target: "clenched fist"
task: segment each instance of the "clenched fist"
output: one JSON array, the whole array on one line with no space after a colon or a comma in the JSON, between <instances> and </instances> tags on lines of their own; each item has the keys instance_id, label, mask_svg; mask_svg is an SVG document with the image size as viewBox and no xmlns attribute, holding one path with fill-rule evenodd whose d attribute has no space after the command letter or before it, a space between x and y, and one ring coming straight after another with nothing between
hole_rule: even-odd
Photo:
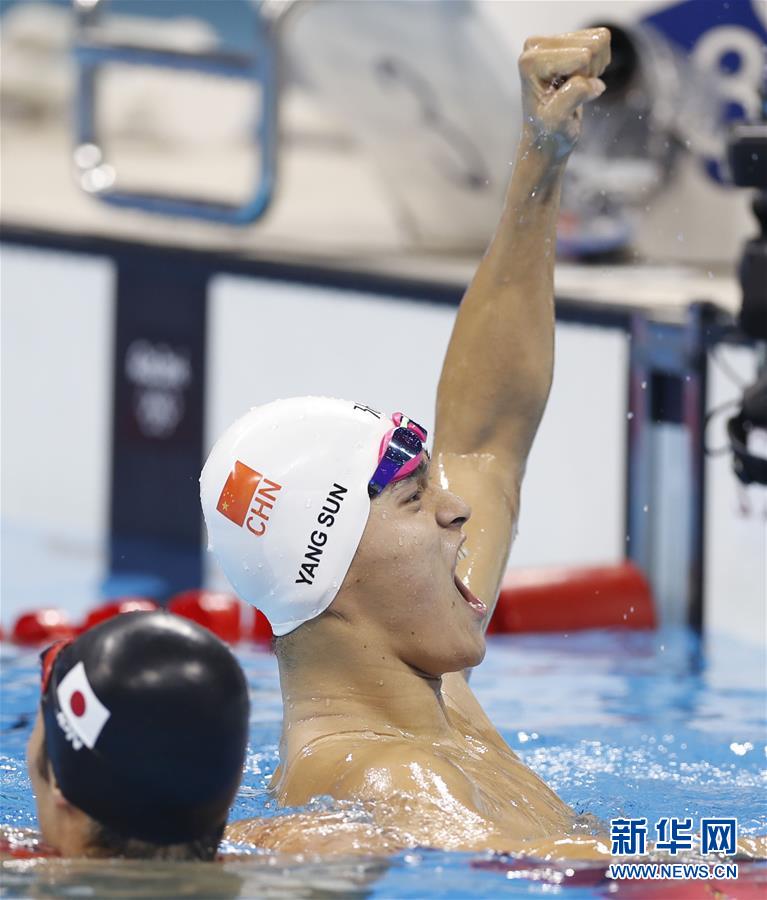
<instances>
[{"instance_id":1,"label":"clenched fist","mask_svg":"<svg viewBox=\"0 0 767 900\"><path fill-rule=\"evenodd\" d=\"M524 138L532 145L559 160L567 156L574 147L580 132L583 104L600 96L606 87L600 77L610 60L610 33L605 27L572 32L550 37L534 37L527 40L519 60L524 118Z\"/></svg>"}]
</instances>

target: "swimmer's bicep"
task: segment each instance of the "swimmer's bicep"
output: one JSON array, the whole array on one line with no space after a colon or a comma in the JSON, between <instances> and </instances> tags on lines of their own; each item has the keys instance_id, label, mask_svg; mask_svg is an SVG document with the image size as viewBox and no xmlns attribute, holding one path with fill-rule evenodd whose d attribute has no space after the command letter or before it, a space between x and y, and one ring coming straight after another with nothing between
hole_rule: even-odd
<instances>
[{"instance_id":1,"label":"swimmer's bicep","mask_svg":"<svg viewBox=\"0 0 767 900\"><path fill-rule=\"evenodd\" d=\"M505 571L517 523L522 475L520 467L508 458L504 459L492 454L457 454L437 451L434 456L431 474L437 484L448 489L462 498L472 508L471 516L463 527L467 539L465 545L468 555L457 567L458 576L464 578L471 591L483 601L491 612L495 605Z\"/></svg>"}]
</instances>

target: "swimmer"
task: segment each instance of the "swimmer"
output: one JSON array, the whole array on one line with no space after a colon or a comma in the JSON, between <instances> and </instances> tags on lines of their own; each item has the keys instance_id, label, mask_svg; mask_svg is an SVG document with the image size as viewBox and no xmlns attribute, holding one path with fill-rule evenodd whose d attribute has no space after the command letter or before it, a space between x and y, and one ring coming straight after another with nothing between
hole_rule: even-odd
<instances>
[{"instance_id":1,"label":"swimmer","mask_svg":"<svg viewBox=\"0 0 767 900\"><path fill-rule=\"evenodd\" d=\"M201 498L212 549L239 595L267 614L274 632L284 706L280 764L270 786L281 805L298 806L322 795L376 805L384 826L400 831L409 843L455 850L537 848L584 831L570 808L512 752L488 718L468 685L468 671L484 659L486 628L497 599L519 513L520 490L527 458L546 404L552 380L554 324L553 274L559 198L566 163L580 133L583 105L604 92L601 76L610 59L610 32L599 28L527 40L520 61L524 124L500 223L460 306L439 382L433 452L427 454L425 429L405 415L329 398L293 398L256 407L231 427L214 446L201 476ZM397 348L380 347L380 365L400 365ZM233 838L248 832L246 823L231 828Z\"/></svg>"},{"instance_id":2,"label":"swimmer","mask_svg":"<svg viewBox=\"0 0 767 900\"><path fill-rule=\"evenodd\" d=\"M59 856L179 860L209 860L215 858L230 806L240 782L247 743L249 703L245 677L230 650L211 633L189 621L164 612L122 614L82 634L74 641L59 641L41 655L41 703L27 751L28 769L35 797L43 849ZM11 851L14 847L12 828L5 831Z\"/></svg>"},{"instance_id":3,"label":"swimmer","mask_svg":"<svg viewBox=\"0 0 767 900\"><path fill-rule=\"evenodd\" d=\"M420 845L452 850L500 850L554 858L609 858L610 843L593 818L578 817L506 744L470 689L467 673L485 657L485 630L496 604L519 514L520 490L528 456L546 404L552 380L554 333L553 275L559 199L566 162L579 136L584 104L599 97L605 88L600 76L610 61L610 33L601 28L526 40L519 62L524 120L501 220L460 306L439 381L434 442L430 457L415 409L391 416L363 404L314 397L277 401L252 410L229 429L212 450L201 479L201 498L212 548L237 592L267 615L274 630L284 708L279 765L270 786L281 805L298 806L325 795L374 811L375 827L366 835L361 827L348 839L348 849ZM324 829L286 817L279 821L233 823L227 836L280 850L310 851L334 834L343 845L341 821ZM404 366L417 373L417 343L384 334L371 351L379 367ZM740 853L764 855L765 838L740 839Z\"/></svg>"}]
</instances>

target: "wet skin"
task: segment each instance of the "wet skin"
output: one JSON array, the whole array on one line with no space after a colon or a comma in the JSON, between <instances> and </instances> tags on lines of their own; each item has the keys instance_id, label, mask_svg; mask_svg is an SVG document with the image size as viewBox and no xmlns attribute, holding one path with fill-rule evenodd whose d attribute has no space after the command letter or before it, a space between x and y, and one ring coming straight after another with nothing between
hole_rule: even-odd
<instances>
[{"instance_id":1,"label":"wet skin","mask_svg":"<svg viewBox=\"0 0 767 900\"><path fill-rule=\"evenodd\" d=\"M609 32L598 29L527 41L520 62L524 126L501 221L459 309L439 383L433 462L417 477L389 487L372 503L367 527L339 593L325 613L299 627L279 656L284 708L281 761L271 786L282 804L297 805L319 795L374 803L376 821L395 830L404 842L458 849L510 849L571 834L574 813L510 751L477 702L462 672L480 663L485 653L484 628L497 598L519 513L519 494L526 461L547 400L553 368L553 245L565 161L579 134L583 104L599 95L605 87L598 77L609 61ZM455 584L456 569L487 609ZM459 564L458 552L465 536L470 556Z\"/></svg>"},{"instance_id":2,"label":"wet skin","mask_svg":"<svg viewBox=\"0 0 767 900\"><path fill-rule=\"evenodd\" d=\"M372 504L369 522L342 591L325 617L310 624L319 651L312 664L281 672L286 710L282 765L272 785L281 804L300 805L317 795L380 801L375 818L379 824L409 834L413 843L430 843L445 847L486 846L530 839L570 829L572 812L512 753L473 698L459 671L481 663L485 652L482 608L467 601L454 583L458 555L472 511L423 467L421 473L389 488ZM449 672L456 673L446 690Z\"/></svg>"},{"instance_id":3,"label":"wet skin","mask_svg":"<svg viewBox=\"0 0 767 900\"><path fill-rule=\"evenodd\" d=\"M41 712L38 708L36 720L27 745L27 767L36 803L36 808L41 837L47 846L64 856L78 857L88 855L89 846L88 841L92 827L92 820L83 812L68 802L59 788L49 762L47 768L47 778L40 772L38 762L44 741L45 729Z\"/></svg>"}]
</instances>

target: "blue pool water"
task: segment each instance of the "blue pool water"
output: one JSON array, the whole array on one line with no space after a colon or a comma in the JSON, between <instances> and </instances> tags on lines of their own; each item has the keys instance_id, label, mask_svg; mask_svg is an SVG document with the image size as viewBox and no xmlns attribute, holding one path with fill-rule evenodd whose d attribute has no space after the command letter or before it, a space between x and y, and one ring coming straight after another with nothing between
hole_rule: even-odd
<instances>
[{"instance_id":1,"label":"blue pool water","mask_svg":"<svg viewBox=\"0 0 767 900\"><path fill-rule=\"evenodd\" d=\"M655 632L587 632L570 635L493 637L485 661L472 677L473 687L510 746L578 812L590 812L605 820L621 815L646 816L651 823L663 816L737 816L741 835L767 834L767 722L765 716L765 651L721 638L702 643L686 630ZM216 868L193 863L167 868L134 864L62 867L54 879L35 868L6 872L2 895L14 896L32 892L32 883L46 877L46 895L124 896L126 879L133 879L135 896L165 896L162 891L193 896L340 896L391 897L497 897L562 892L569 898L609 896L608 885L577 885L579 868L541 868L508 872L491 867L481 855L420 851L401 854L388 861L318 863L273 859L231 860ZM34 809L24 765L24 749L39 696L37 653L2 646L2 695L0 764L2 770L0 822L21 826L34 826ZM276 765L281 708L275 659L267 651L243 645L237 651L252 689L251 737L245 777L232 814L234 818L274 815L277 811L264 789Z\"/></svg>"}]
</instances>

